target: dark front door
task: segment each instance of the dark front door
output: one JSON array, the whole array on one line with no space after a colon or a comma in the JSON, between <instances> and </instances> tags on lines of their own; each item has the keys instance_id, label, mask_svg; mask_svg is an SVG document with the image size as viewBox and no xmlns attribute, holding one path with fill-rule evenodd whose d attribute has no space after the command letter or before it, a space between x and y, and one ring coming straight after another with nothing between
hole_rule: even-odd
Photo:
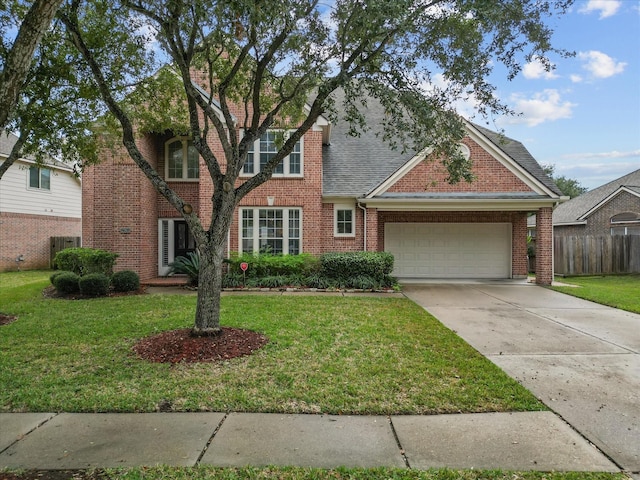
<instances>
[{"instance_id":1,"label":"dark front door","mask_svg":"<svg viewBox=\"0 0 640 480\"><path fill-rule=\"evenodd\" d=\"M185 221L174 221L174 258L181 256L186 256L187 253L195 251L196 247L194 238Z\"/></svg>"}]
</instances>

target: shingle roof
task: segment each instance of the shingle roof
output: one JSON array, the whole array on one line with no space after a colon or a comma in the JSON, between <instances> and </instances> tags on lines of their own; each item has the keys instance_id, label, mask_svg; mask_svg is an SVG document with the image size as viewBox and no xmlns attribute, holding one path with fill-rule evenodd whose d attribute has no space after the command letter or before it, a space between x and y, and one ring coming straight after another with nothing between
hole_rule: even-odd
<instances>
[{"instance_id":1,"label":"shingle roof","mask_svg":"<svg viewBox=\"0 0 640 480\"><path fill-rule=\"evenodd\" d=\"M579 218L605 199L621 187L626 187L640 193L640 169L639 169L610 182L587 192L560 205L554 210L553 217L553 225L580 222Z\"/></svg>"},{"instance_id":2,"label":"shingle roof","mask_svg":"<svg viewBox=\"0 0 640 480\"><path fill-rule=\"evenodd\" d=\"M18 139L16 135L12 133L4 131L0 131L0 156L5 157L9 156L14 146ZM54 167L67 170L73 170L73 167L66 163L55 160L50 159L44 162L47 166ZM33 158L28 156L26 157L20 157L21 160L27 160L33 162L37 161Z\"/></svg>"},{"instance_id":3,"label":"shingle roof","mask_svg":"<svg viewBox=\"0 0 640 480\"><path fill-rule=\"evenodd\" d=\"M385 113L384 108L374 99L368 99L364 112L369 131L364 132L358 137L347 136L348 126L345 122L339 120L332 124L331 143L323 147L323 196L342 196L359 197L368 193L383 182L417 154L414 150L403 154L400 150L392 150L382 139L382 124ZM557 195L563 195L522 143L499 134L480 126L472 124L476 129L536 179Z\"/></svg>"},{"instance_id":4,"label":"shingle roof","mask_svg":"<svg viewBox=\"0 0 640 480\"><path fill-rule=\"evenodd\" d=\"M398 150L392 150L382 139L382 124L385 113L384 108L377 101L369 101L364 111L369 130L357 137L347 136L348 126L344 121L338 121L332 124L331 143L323 146L323 195L328 196L350 196L359 197L367 193L385 180L414 156L416 152L408 152L403 154Z\"/></svg>"}]
</instances>

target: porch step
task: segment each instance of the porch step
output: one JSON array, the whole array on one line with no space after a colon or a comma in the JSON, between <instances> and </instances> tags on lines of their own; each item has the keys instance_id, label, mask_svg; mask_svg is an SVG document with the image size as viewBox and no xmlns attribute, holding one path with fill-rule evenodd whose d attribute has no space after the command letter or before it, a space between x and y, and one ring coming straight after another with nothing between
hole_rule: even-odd
<instances>
[{"instance_id":1,"label":"porch step","mask_svg":"<svg viewBox=\"0 0 640 480\"><path fill-rule=\"evenodd\" d=\"M158 277L142 281L141 282L143 285L151 287L163 287L180 286L184 286L188 284L188 277L184 276L173 276L169 277Z\"/></svg>"}]
</instances>

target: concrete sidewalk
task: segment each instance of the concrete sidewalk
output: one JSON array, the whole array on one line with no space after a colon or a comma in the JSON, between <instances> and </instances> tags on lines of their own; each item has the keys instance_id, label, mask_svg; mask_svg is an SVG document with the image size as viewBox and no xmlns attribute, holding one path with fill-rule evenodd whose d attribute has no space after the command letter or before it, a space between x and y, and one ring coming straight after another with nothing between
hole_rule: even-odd
<instances>
[{"instance_id":1,"label":"concrete sidewalk","mask_svg":"<svg viewBox=\"0 0 640 480\"><path fill-rule=\"evenodd\" d=\"M530 284L478 284L471 285L449 284L404 286L406 296L422 306L498 366L528 389L621 468L640 477L640 315L593 303Z\"/></svg>"},{"instance_id":2,"label":"concrete sidewalk","mask_svg":"<svg viewBox=\"0 0 640 480\"><path fill-rule=\"evenodd\" d=\"M445 467L457 469L488 469L558 471L620 471L604 455L552 412L527 412L420 416L353 416L229 413L59 414L48 413L0 414L0 468L41 469L85 469L95 467L120 467L164 465L189 466L200 464L228 467L277 465L328 468L341 466L354 467L392 467L422 469Z\"/></svg>"}]
</instances>

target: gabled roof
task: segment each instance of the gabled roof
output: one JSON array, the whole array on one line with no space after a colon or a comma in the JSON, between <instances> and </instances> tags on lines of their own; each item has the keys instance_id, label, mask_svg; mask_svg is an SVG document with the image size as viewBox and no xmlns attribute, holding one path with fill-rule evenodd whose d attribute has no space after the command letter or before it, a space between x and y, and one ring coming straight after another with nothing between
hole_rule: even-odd
<instances>
[{"instance_id":1,"label":"gabled roof","mask_svg":"<svg viewBox=\"0 0 640 480\"><path fill-rule=\"evenodd\" d=\"M553 217L553 225L574 224L580 224L585 222L585 218L594 211L616 195L625 190L635 192L640 196L640 169L637 170L603 185L570 200L560 205L554 210Z\"/></svg>"},{"instance_id":2,"label":"gabled roof","mask_svg":"<svg viewBox=\"0 0 640 480\"><path fill-rule=\"evenodd\" d=\"M18 138L15 134L5 131L0 133L0 160L4 161L10 154ZM52 159L48 159L44 164L50 167L69 171L73 171L73 167L69 164ZM20 157L18 160L29 163L36 163L35 159L31 157Z\"/></svg>"},{"instance_id":3,"label":"gabled roof","mask_svg":"<svg viewBox=\"0 0 640 480\"><path fill-rule=\"evenodd\" d=\"M384 107L374 99L368 99L364 113L369 130L356 137L347 136L348 125L344 122L338 121L332 125L331 144L323 146L323 196L328 197L360 197L384 191L385 182L390 184L395 176L400 176L422 160L427 152L410 151L403 153L399 150L392 150L382 139L382 126L385 115ZM483 127L467 122L468 130L482 137L498 151L512 162L522 175L541 187L547 195L559 197L563 195L522 143L491 131Z\"/></svg>"}]
</instances>

